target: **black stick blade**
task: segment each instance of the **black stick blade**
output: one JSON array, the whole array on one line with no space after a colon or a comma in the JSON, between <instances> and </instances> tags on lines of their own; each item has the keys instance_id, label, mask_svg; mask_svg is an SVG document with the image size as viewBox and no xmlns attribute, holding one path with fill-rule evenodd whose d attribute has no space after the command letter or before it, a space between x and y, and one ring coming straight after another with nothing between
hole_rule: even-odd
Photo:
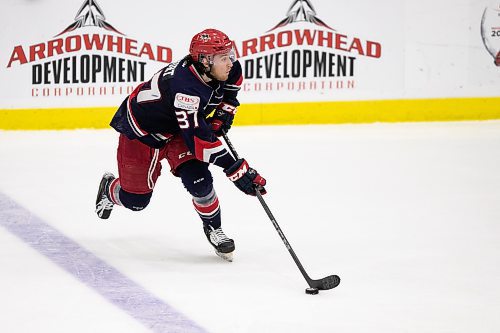
<instances>
[{"instance_id":1,"label":"black stick blade","mask_svg":"<svg viewBox=\"0 0 500 333\"><path fill-rule=\"evenodd\" d=\"M340 277L336 275L332 275L319 280L312 280L310 284L310 287L319 289L320 290L327 290L332 289L338 286L340 282Z\"/></svg>"}]
</instances>

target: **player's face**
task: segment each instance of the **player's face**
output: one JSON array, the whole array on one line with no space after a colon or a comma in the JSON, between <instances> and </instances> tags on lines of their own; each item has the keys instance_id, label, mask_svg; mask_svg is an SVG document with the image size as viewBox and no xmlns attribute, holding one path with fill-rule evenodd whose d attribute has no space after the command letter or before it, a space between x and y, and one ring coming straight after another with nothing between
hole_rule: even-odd
<instances>
[{"instance_id":1,"label":"player's face","mask_svg":"<svg viewBox=\"0 0 500 333\"><path fill-rule=\"evenodd\" d=\"M213 60L213 64L211 68L211 73L214 78L220 81L227 81L229 73L233 65L233 63L230 52L224 54L218 54L214 56Z\"/></svg>"}]
</instances>

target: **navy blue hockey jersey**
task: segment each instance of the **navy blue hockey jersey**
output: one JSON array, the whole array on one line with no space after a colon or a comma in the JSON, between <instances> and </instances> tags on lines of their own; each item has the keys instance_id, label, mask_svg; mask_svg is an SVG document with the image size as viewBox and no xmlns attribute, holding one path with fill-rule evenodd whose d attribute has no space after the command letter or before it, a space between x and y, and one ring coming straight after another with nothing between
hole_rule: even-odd
<instances>
[{"instance_id":1,"label":"navy blue hockey jersey","mask_svg":"<svg viewBox=\"0 0 500 333\"><path fill-rule=\"evenodd\" d=\"M239 106L237 95L242 82L242 72L239 61L234 62L228 78L225 82L214 80L205 82L195 68L188 56L178 62L172 63L161 69L148 81L141 84L124 100L111 121L112 127L132 140L136 139L153 148L160 148L164 146L170 136L180 132L188 147L197 159L226 168L233 164L234 160L224 147L220 141L213 133L206 117L217 108L228 107L233 108Z\"/></svg>"}]
</instances>

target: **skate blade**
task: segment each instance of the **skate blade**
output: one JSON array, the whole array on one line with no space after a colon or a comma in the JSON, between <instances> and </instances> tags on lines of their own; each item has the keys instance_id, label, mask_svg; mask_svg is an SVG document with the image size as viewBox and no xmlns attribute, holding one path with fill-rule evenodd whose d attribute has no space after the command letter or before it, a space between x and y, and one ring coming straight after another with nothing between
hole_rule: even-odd
<instances>
[{"instance_id":1,"label":"skate blade","mask_svg":"<svg viewBox=\"0 0 500 333\"><path fill-rule=\"evenodd\" d=\"M233 252L227 253L222 253L215 250L215 253L220 257L225 260L229 262L232 262L233 260Z\"/></svg>"}]
</instances>

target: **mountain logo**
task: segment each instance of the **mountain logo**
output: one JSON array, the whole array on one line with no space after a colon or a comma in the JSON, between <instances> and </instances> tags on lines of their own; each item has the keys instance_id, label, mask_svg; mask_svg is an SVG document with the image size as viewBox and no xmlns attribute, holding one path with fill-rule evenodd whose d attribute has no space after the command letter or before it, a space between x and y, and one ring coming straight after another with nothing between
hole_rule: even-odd
<instances>
[{"instance_id":1,"label":"mountain logo","mask_svg":"<svg viewBox=\"0 0 500 333\"><path fill-rule=\"evenodd\" d=\"M268 32L295 22L309 22L329 29L334 30L324 22L316 16L316 12L312 4L309 0L295 0L292 4L288 10L286 18L282 20L275 26L271 29Z\"/></svg>"},{"instance_id":2,"label":"mountain logo","mask_svg":"<svg viewBox=\"0 0 500 333\"><path fill-rule=\"evenodd\" d=\"M110 24L105 21L105 17L103 11L95 0L85 0L75 16L75 22L71 24L65 29L54 37L57 37L63 34L85 26L94 26L102 28L119 34L124 35Z\"/></svg>"}]
</instances>

